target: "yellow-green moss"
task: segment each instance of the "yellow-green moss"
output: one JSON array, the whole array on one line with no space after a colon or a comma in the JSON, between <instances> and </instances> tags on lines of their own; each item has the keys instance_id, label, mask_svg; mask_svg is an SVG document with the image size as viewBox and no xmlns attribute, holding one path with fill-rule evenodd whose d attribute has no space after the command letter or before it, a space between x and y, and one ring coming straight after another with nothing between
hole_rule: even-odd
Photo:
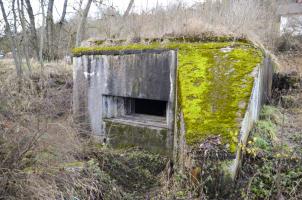
<instances>
[{"instance_id":1,"label":"yellow-green moss","mask_svg":"<svg viewBox=\"0 0 302 200\"><path fill-rule=\"evenodd\" d=\"M122 46L81 47L74 49L73 53L77 55L97 53L101 53L105 51L140 50L157 49L178 49L178 102L184 115L186 130L186 142L190 145L200 142L206 138L213 135L220 135L223 139L224 143L229 145L230 151L234 152L237 145L238 132L240 127L240 120L244 115L253 86L253 78L251 74L255 67L260 64L263 58L262 52L247 42L211 42L203 43L199 42L185 43L174 42L164 43L155 42L151 44L134 44Z\"/></svg>"},{"instance_id":2,"label":"yellow-green moss","mask_svg":"<svg viewBox=\"0 0 302 200\"><path fill-rule=\"evenodd\" d=\"M135 50L146 50L168 48L166 47L165 47L159 43L154 43L147 45L138 43L134 43L136 44L132 44L123 46L98 46L86 47L82 47L74 48L72 51L73 55L76 56L86 55L93 54L102 54L102 52L115 51Z\"/></svg>"},{"instance_id":3,"label":"yellow-green moss","mask_svg":"<svg viewBox=\"0 0 302 200\"><path fill-rule=\"evenodd\" d=\"M178 56L178 73L179 89L180 93L179 97L186 125L186 139L188 144L192 144L197 143L211 135L220 135L225 143L230 145L230 150L234 152L237 144L237 137L240 126L239 119L243 117L252 90L253 82L253 78L250 74L254 69L262 60L262 55L260 51L248 44L239 43L235 44L230 52L223 53L221 48L232 46L232 43L208 43L206 44L182 44Z\"/></svg>"}]
</instances>

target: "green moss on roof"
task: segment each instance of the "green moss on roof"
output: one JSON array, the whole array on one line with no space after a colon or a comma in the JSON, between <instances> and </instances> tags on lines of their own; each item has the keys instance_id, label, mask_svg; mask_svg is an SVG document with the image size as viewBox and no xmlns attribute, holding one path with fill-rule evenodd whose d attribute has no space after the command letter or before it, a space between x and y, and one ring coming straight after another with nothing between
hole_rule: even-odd
<instances>
[{"instance_id":1,"label":"green moss on roof","mask_svg":"<svg viewBox=\"0 0 302 200\"><path fill-rule=\"evenodd\" d=\"M234 44L232 50L224 53L221 49L232 46L232 43L207 43L205 44L195 44L185 45L181 47L178 56L178 60L179 64L178 68L179 94L180 103L184 116L186 127L186 139L188 144L194 144L212 135L220 135L225 143L229 145L231 151L234 152L236 150L238 133L240 126L240 120L244 115L251 94L254 78L250 75L257 65L261 63L263 57L261 51L248 44L240 43Z\"/></svg>"},{"instance_id":2,"label":"green moss on roof","mask_svg":"<svg viewBox=\"0 0 302 200\"><path fill-rule=\"evenodd\" d=\"M101 54L105 52L112 51L116 51L135 50L144 50L163 49L167 49L167 47L159 43L154 43L146 45L147 44L134 43L134 44L118 46L101 46L83 47L74 48L72 52L74 56L88 55L93 54Z\"/></svg>"},{"instance_id":3,"label":"green moss on roof","mask_svg":"<svg viewBox=\"0 0 302 200\"><path fill-rule=\"evenodd\" d=\"M249 43L245 42L198 42L194 43L174 42L164 43L155 42L150 44L134 44L122 46L112 46L82 47L74 49L74 55L100 53L107 51L140 50L157 49L178 49L178 102L183 113L186 127L186 140L187 144L192 145L200 142L210 136L215 135L220 135L223 139L224 143L228 144L231 152L235 151L237 144L238 132L240 128L240 123L246 110L253 86L253 78L251 75L256 66L262 62L263 56L262 52Z\"/></svg>"}]
</instances>

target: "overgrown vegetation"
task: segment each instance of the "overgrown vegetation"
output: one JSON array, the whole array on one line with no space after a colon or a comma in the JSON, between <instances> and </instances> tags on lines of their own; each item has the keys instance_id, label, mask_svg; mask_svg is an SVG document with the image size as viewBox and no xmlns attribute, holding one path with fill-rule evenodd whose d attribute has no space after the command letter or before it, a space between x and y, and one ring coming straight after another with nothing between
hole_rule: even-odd
<instances>
[{"instance_id":1,"label":"overgrown vegetation","mask_svg":"<svg viewBox=\"0 0 302 200\"><path fill-rule=\"evenodd\" d=\"M245 151L245 157L237 184L221 181L221 161L229 156L229 150L233 151L237 142L238 117L244 113L251 88L252 79L249 75L262 58L261 52L240 39L243 36L262 44L268 49L278 51L280 59L284 56L282 70L287 73L294 71L297 78L301 72L301 37L292 34L301 25L299 21L293 24L290 31L280 38L277 14L278 1L242 0L196 2L193 6L186 6L181 1L164 8L160 6L139 13L131 12L123 15L111 6L99 4L100 18L88 19L87 24L83 12L82 0L77 1L76 15L65 17L64 9L59 23L55 23L53 16L54 0L28 1L8 1L4 3L0 0L2 7L2 17L7 10L6 34L0 38L0 47L10 58L15 54L15 66L18 77L10 59L0 60L0 199L130 199L175 199L179 200L196 199L278 199L302 200L302 131L301 90L297 89L302 81L287 82L288 74L278 76L284 81L282 86L274 84L276 91L272 104L263 108L261 116L250 136L247 146L243 147ZM74 124L71 115L72 72L70 66L60 62L44 63L44 59L54 61L70 55L70 50L75 44L75 36L77 32L81 33L77 43L94 35L103 40L96 43L111 47L82 47L75 50L74 55L80 55L84 52L88 54L108 50L171 48L180 48L179 56L180 74L180 95L188 128L187 141L192 144L199 143L194 149L197 162L189 171L173 171L173 163L166 158L145 152L140 149L112 150L101 144L92 142L84 130ZM205 33L212 35L233 35L232 41L225 41L225 36L219 39L220 44L210 43L199 46L188 41L180 46L177 40L168 45L165 38L185 35L194 40ZM30 8L33 2L39 2L42 8L49 6L48 12L31 13ZM111 40L118 39L123 43L139 41L143 43L119 47L110 46ZM45 16L47 21L42 27L35 26L35 21L42 21ZM142 41L142 38L160 38L159 41ZM79 28L79 20L88 25ZM219 137L206 137L210 135L223 135L223 140ZM33 59L40 60L39 64Z\"/></svg>"},{"instance_id":2,"label":"overgrown vegetation","mask_svg":"<svg viewBox=\"0 0 302 200\"><path fill-rule=\"evenodd\" d=\"M166 166L167 159L155 154L150 154L138 149L134 149L122 152L109 149L80 134L86 133L73 124L70 113L72 84L71 69L69 65L49 63L45 66L47 70L41 75L39 68L35 68L32 74L22 80L21 85L13 81L17 76L13 72L11 60L2 60L0 71L0 164L0 199L118 199L143 199L149 188L158 186L158 177Z\"/></svg>"},{"instance_id":3,"label":"overgrown vegetation","mask_svg":"<svg viewBox=\"0 0 302 200\"><path fill-rule=\"evenodd\" d=\"M161 7L159 1L159 6L153 9L145 10L140 14L134 13L130 14L126 17L122 17L117 10L113 8L109 8L105 6L100 8L103 14L102 19L91 22L91 29L88 31L95 31L95 26L99 37L103 39L112 39L117 38L121 39L136 38L160 38L166 35L198 35L207 32L211 32L217 35L233 34L237 37L244 35L256 41L267 44L268 46L273 47L278 37L277 28L275 22L278 3L274 1L267 1L255 0L251 1L247 0L230 0L228 1L206 1L198 2L188 7L184 2L180 1L174 4L170 4L166 7Z\"/></svg>"},{"instance_id":4,"label":"overgrown vegetation","mask_svg":"<svg viewBox=\"0 0 302 200\"><path fill-rule=\"evenodd\" d=\"M198 148L207 147L207 154L196 154L201 162L197 166L203 167L193 167L193 170L175 174L169 185L163 189L161 195L167 199L176 199L180 200L185 199L232 199L236 200L249 199L259 200L260 199L289 199L298 200L302 198L301 194L302 184L302 161L301 138L300 133L287 136L280 133L282 126L289 120L282 113L282 108L270 105L263 107L261 117L253 129L249 138L247 146L243 147L245 154L244 161L236 184L229 182L224 182L222 178L220 161L224 159L224 157L228 157L228 153L222 154L223 150L220 146L219 138L212 138L203 144ZM206 168L207 165L212 166L212 168ZM299 144L298 148L293 143ZM286 142L290 139L291 143ZM217 166L212 164L216 162Z\"/></svg>"},{"instance_id":5,"label":"overgrown vegetation","mask_svg":"<svg viewBox=\"0 0 302 200\"><path fill-rule=\"evenodd\" d=\"M246 150L246 158L243 164L243 168L241 174L240 181L247 183L241 193L242 198L247 199L278 199L282 198L291 199L300 199L302 186L301 182L302 178L302 165L301 154L301 149L297 151L291 148L286 141L286 136L283 136L278 133L278 129L282 128L284 121L284 117L278 108L271 106L265 106L262 111L261 118L257 123L250 137Z\"/></svg>"}]
</instances>

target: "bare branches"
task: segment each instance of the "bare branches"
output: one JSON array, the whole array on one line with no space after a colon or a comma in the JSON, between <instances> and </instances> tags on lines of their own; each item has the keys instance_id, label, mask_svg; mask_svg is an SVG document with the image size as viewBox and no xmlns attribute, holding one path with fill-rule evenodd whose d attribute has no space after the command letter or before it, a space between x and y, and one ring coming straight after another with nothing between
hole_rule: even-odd
<instances>
[{"instance_id":1,"label":"bare branches","mask_svg":"<svg viewBox=\"0 0 302 200\"><path fill-rule=\"evenodd\" d=\"M62 26L65 20L66 12L67 8L68 0L64 0L63 10L62 13L61 18L59 22L60 26Z\"/></svg>"},{"instance_id":2,"label":"bare branches","mask_svg":"<svg viewBox=\"0 0 302 200\"><path fill-rule=\"evenodd\" d=\"M134 0L130 0L130 1L126 10L123 16L124 17L128 16L132 7L134 3Z\"/></svg>"},{"instance_id":3,"label":"bare branches","mask_svg":"<svg viewBox=\"0 0 302 200\"><path fill-rule=\"evenodd\" d=\"M0 5L2 13L3 18L5 23L6 28L6 32L9 39L11 43L11 48L15 64L16 71L19 78L21 77L22 73L21 62L20 64L19 57L21 55L18 55L16 39L15 36L12 31L10 27L10 26L5 9L4 5L2 1L3 0L0 0Z\"/></svg>"},{"instance_id":4,"label":"bare branches","mask_svg":"<svg viewBox=\"0 0 302 200\"><path fill-rule=\"evenodd\" d=\"M54 35L54 23L53 16L54 0L49 0L47 8L46 21L46 38L47 56L48 60L53 60L55 56L54 55Z\"/></svg>"},{"instance_id":5,"label":"bare branches","mask_svg":"<svg viewBox=\"0 0 302 200\"><path fill-rule=\"evenodd\" d=\"M85 32L85 26L87 19L89 11L91 6L92 0L88 0L88 1L86 5L84 10L83 11L79 25L77 31L76 42L76 46L79 46L84 36Z\"/></svg>"},{"instance_id":6,"label":"bare branches","mask_svg":"<svg viewBox=\"0 0 302 200\"><path fill-rule=\"evenodd\" d=\"M40 0L40 4L42 11L42 24L40 32L40 42L39 55L39 59L41 66L41 71L42 71L44 67L43 60L43 55L44 41L45 25L45 15L44 4L44 0Z\"/></svg>"},{"instance_id":7,"label":"bare branches","mask_svg":"<svg viewBox=\"0 0 302 200\"><path fill-rule=\"evenodd\" d=\"M30 73L31 73L31 65L29 59L29 53L28 55L29 49L29 42L27 33L26 28L26 20L24 12L24 0L21 0L21 6L20 4L20 0L17 0L17 5L19 18L21 23L22 30L22 44L21 44L23 48L23 53L25 57L27 66Z\"/></svg>"},{"instance_id":8,"label":"bare branches","mask_svg":"<svg viewBox=\"0 0 302 200\"><path fill-rule=\"evenodd\" d=\"M30 1L31 0L25 0L27 12L29 17L29 26L31 34L31 39L30 39L33 45L35 53L36 53L36 57L39 58L39 53L38 40L36 28L35 23L35 18L32 7ZM24 28L23 30L25 30Z\"/></svg>"}]
</instances>

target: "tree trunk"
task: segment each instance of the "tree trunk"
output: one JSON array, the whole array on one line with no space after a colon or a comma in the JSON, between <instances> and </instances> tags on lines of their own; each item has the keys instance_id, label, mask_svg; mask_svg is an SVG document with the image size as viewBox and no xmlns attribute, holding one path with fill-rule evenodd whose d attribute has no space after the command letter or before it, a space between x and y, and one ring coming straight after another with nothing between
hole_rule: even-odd
<instances>
[{"instance_id":1,"label":"tree trunk","mask_svg":"<svg viewBox=\"0 0 302 200\"><path fill-rule=\"evenodd\" d=\"M21 41L18 37L17 19L16 9L15 8L16 0L12 0L12 5L13 21L13 29L12 33L15 41L16 41L16 52L18 53L16 53L18 61L18 64L19 62L21 69L22 67L22 58L20 49L21 47Z\"/></svg>"},{"instance_id":2,"label":"tree trunk","mask_svg":"<svg viewBox=\"0 0 302 200\"><path fill-rule=\"evenodd\" d=\"M62 46L59 45L62 44L62 35L63 27L65 20L66 13L68 0L64 0L63 10L62 13L61 18L59 22L59 34L58 45L59 49L58 47L59 50L65 48L67 47L65 46L60 45ZM60 52L58 53L62 53L64 52Z\"/></svg>"},{"instance_id":3,"label":"tree trunk","mask_svg":"<svg viewBox=\"0 0 302 200\"><path fill-rule=\"evenodd\" d=\"M7 18L6 12L4 7L3 2L4 1L0 0L0 5L2 13L3 18L5 23L6 28L6 32L11 44L11 49L13 56L14 61L16 70L16 72L19 78L21 78L22 74L22 69L20 63L18 59L17 51L16 50L17 46L16 42L15 37L12 32L10 28L10 25Z\"/></svg>"},{"instance_id":4,"label":"tree trunk","mask_svg":"<svg viewBox=\"0 0 302 200\"><path fill-rule=\"evenodd\" d=\"M29 22L31 23L29 23L31 35L31 39L30 39L32 44L35 51L35 53L38 60L39 57L39 53L38 38L36 29L35 24L35 17L33 13L33 10L31 5L30 0L25 0L26 5L26 9L29 17Z\"/></svg>"},{"instance_id":5,"label":"tree trunk","mask_svg":"<svg viewBox=\"0 0 302 200\"><path fill-rule=\"evenodd\" d=\"M44 41L45 25L45 15L44 4L44 0L40 0L40 2L42 10L42 22L40 39L40 44L39 55L39 59L41 66L41 72L43 71L44 65L43 57Z\"/></svg>"},{"instance_id":6,"label":"tree trunk","mask_svg":"<svg viewBox=\"0 0 302 200\"><path fill-rule=\"evenodd\" d=\"M23 53L25 57L26 63L29 71L31 74L31 65L29 59L29 53L28 55L29 50L28 46L29 46L28 36L27 33L25 21L26 21L24 13L24 0L21 0L21 6L20 4L20 0L17 0L17 4L19 16L20 21L22 29L22 33L23 43L22 45Z\"/></svg>"},{"instance_id":7,"label":"tree trunk","mask_svg":"<svg viewBox=\"0 0 302 200\"><path fill-rule=\"evenodd\" d=\"M55 56L54 55L54 49L53 45L54 35L54 27L53 14L54 0L49 0L48 4L46 20L46 41L47 45L48 59L50 60L54 60Z\"/></svg>"},{"instance_id":8,"label":"tree trunk","mask_svg":"<svg viewBox=\"0 0 302 200\"><path fill-rule=\"evenodd\" d=\"M87 4L82 14L79 26L78 25L76 40L76 46L80 46L80 45L82 41L85 33L85 27L89 11L91 6L92 0L88 0Z\"/></svg>"},{"instance_id":9,"label":"tree trunk","mask_svg":"<svg viewBox=\"0 0 302 200\"><path fill-rule=\"evenodd\" d=\"M66 12L67 8L68 0L64 0L64 2L62 14L60 19L59 24L61 26L64 24L65 20Z\"/></svg>"},{"instance_id":10,"label":"tree trunk","mask_svg":"<svg viewBox=\"0 0 302 200\"><path fill-rule=\"evenodd\" d=\"M130 0L130 1L126 10L123 16L124 18L128 16L134 3L134 0Z\"/></svg>"},{"instance_id":11,"label":"tree trunk","mask_svg":"<svg viewBox=\"0 0 302 200\"><path fill-rule=\"evenodd\" d=\"M125 21L125 19L130 13L132 7L134 3L134 0L130 0L130 1L126 10L124 14L123 15L123 19L121 20ZM117 39L120 35L124 27L124 22L123 22L118 30L118 31L116 34Z\"/></svg>"}]
</instances>

